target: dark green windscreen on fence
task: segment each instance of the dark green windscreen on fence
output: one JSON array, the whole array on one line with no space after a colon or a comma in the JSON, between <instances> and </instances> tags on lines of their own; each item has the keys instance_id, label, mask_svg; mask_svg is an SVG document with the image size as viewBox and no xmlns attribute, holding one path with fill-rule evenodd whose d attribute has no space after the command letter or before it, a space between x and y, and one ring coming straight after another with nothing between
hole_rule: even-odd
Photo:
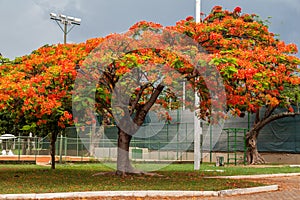
<instances>
[{"instance_id":1,"label":"dark green windscreen on fence","mask_svg":"<svg viewBox=\"0 0 300 200\"><path fill-rule=\"evenodd\" d=\"M156 149L165 150L175 150L177 149L191 151L193 150L192 146L193 142L193 130L194 126L190 119L193 116L185 116L185 120L182 120L183 113L178 111L179 112L172 112L172 122L168 123L163 122L158 119L155 113L150 113L149 116L151 119L151 123L145 123L140 129L133 137L131 142L131 146L135 147L146 148L153 150L158 150ZM104 139L100 143L100 147L111 147L111 145L115 145L115 141L117 141L117 136L118 129L114 126L108 126L105 128L105 132Z\"/></svg>"},{"instance_id":2,"label":"dark green windscreen on fence","mask_svg":"<svg viewBox=\"0 0 300 200\"><path fill-rule=\"evenodd\" d=\"M284 152L299 153L300 151L300 116L295 116L297 117L290 117L281 119L274 121L265 127L261 132L258 138L258 148L260 151L273 152Z\"/></svg>"},{"instance_id":3,"label":"dark green windscreen on fence","mask_svg":"<svg viewBox=\"0 0 300 200\"><path fill-rule=\"evenodd\" d=\"M188 111L171 111L172 121L169 123L165 123L158 120L155 113L150 113L151 124L144 124L139 131L133 138L131 144L134 147L147 148L151 150L172 150L193 151L194 125L194 114ZM258 138L258 150L261 152L279 152L300 153L300 116L288 117L274 121L266 126L262 129ZM226 131L224 131L220 134L213 132L207 124L203 123L203 138L206 138L206 144L203 145L203 150L208 151L228 151L228 136ZM223 126L224 129L233 128L246 129L252 126L254 119L254 115L249 116L247 114L242 118L237 118L231 117L230 119L226 120ZM99 143L99 147L115 147L117 144L117 128L114 126L105 126L105 132ZM66 136L69 137L76 138L76 132L75 128L70 128L66 130ZM242 141L237 144L237 151L243 151L244 147ZM88 138L88 128L84 136L80 136L81 139ZM244 135L243 131L242 131L236 135ZM209 140L211 135L212 141ZM79 144L77 140L75 144Z\"/></svg>"},{"instance_id":4,"label":"dark green windscreen on fence","mask_svg":"<svg viewBox=\"0 0 300 200\"><path fill-rule=\"evenodd\" d=\"M300 116L296 116L294 117L288 117L276 120L265 126L260 132L257 145L260 152L283 152L296 153L300 153ZM247 113L244 118L232 118L225 122L224 128L247 128L249 123L250 129L253 124L254 119L254 115L250 115L249 120L248 119ZM222 132L221 136L219 140L215 146L214 145L213 151L227 151L227 141L226 132ZM275 113L281 112L284 110L276 110ZM241 150L244 148L240 145L239 148Z\"/></svg>"}]
</instances>

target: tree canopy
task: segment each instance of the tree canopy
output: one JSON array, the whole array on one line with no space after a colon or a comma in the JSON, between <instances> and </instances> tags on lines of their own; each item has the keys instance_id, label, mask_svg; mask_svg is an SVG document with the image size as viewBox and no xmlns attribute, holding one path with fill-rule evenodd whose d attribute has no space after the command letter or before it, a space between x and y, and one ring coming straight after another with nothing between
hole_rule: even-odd
<instances>
[{"instance_id":1,"label":"tree canopy","mask_svg":"<svg viewBox=\"0 0 300 200\"><path fill-rule=\"evenodd\" d=\"M103 38L95 38L79 44L53 45L46 45L34 51L29 55L18 58L11 62L0 65L0 109L1 121L13 121L11 125L23 130L39 130L46 129L51 132L55 132L54 141L58 132L74 122L82 124L82 119L73 117L74 102L76 106L75 111L81 111L83 100L78 98L74 98L74 82L85 75L84 91L92 86L96 90L89 91L86 99L89 105L93 105L89 112L81 113L87 119L84 123L89 124L95 123L95 113L100 113L114 118L119 124L119 128L128 127L123 117L127 114L137 127L141 125L150 109L154 109L155 104L163 107L176 109L184 103L193 109L193 98L182 99L179 88L182 80L187 81L191 96L195 90L201 97L198 114L199 118L212 122L220 117L226 118L226 111L241 117L247 112L257 114L256 122L248 137L248 142L253 136L257 137L259 130L267 123L278 118L298 114L299 110L295 111L292 105L298 105L299 93L299 66L300 60L295 55L298 51L295 44L287 44L268 30L267 23L254 14L242 14L240 7L236 7L233 11L224 10L219 6L215 6L209 14L197 24L192 16L179 21L173 26L163 27L159 24L143 21L137 23L131 27L127 34L111 34ZM123 91L128 101L125 105L122 99L115 98L119 89ZM279 107L287 110L279 116L273 115L273 111ZM166 119L170 119L167 112L161 113ZM148 41L143 48L141 48L141 41ZM263 107L267 109L264 114L259 113ZM223 88L226 92L226 96L222 94ZM220 103L226 101L226 106ZM116 118L121 113L122 117Z\"/></svg>"}]
</instances>

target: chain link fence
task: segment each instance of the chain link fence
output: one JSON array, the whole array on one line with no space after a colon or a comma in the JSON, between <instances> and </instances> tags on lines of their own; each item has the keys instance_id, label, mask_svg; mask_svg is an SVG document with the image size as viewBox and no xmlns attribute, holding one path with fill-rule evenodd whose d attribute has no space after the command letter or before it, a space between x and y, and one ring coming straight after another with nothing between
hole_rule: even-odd
<instances>
[{"instance_id":1,"label":"chain link fence","mask_svg":"<svg viewBox=\"0 0 300 200\"><path fill-rule=\"evenodd\" d=\"M153 160L157 161L164 160L193 160L193 124L185 123L181 124L177 123L169 124L167 123L148 126L143 126L132 139L130 145L130 158L134 160ZM75 127L68 127L63 134L58 136L55 145L55 151L59 161L69 161L69 157L76 157L80 160L87 160L83 158L87 158L90 160L115 160L117 156L117 126L104 126L100 127L85 127L84 134L78 135ZM50 137L45 137L43 138L35 136L31 137L27 136L16 136L15 138L11 139L0 140L0 148L2 151L1 160L28 161L34 161L42 156L50 156Z\"/></svg>"},{"instance_id":2,"label":"chain link fence","mask_svg":"<svg viewBox=\"0 0 300 200\"><path fill-rule=\"evenodd\" d=\"M183 113L173 113L173 121L166 123L159 123L153 120L150 124L144 124L134 136L130 145L130 158L134 160L155 161L193 161L194 141L194 128L193 115L186 115ZM115 160L117 156L117 135L118 130L116 126L84 127L84 131L80 131L81 135L79 135L75 127L68 127L63 134L58 136L55 147L58 160L63 161L71 161L69 157L79 160ZM203 123L203 144L201 153L206 154L201 156L207 161L214 162L216 158L212 154L221 153L225 160L231 159L229 153L234 154L234 160L241 157L244 161L245 145L242 139L245 133L252 125L255 117L251 115L247 115L243 118L229 118L222 127L222 133L218 135L208 124ZM299 144L299 128L300 116L296 116L298 117L281 119L271 123L262 130L258 138L258 151L265 153L285 153L298 154L300 149ZM15 136L15 138L2 140L0 139L1 160L12 160L23 161L30 160L34 161L42 156L49 156L50 142L49 137L43 137ZM244 130L236 133L233 138L234 142L229 140L228 130ZM181 115L180 120L176 120L176 117Z\"/></svg>"}]
</instances>

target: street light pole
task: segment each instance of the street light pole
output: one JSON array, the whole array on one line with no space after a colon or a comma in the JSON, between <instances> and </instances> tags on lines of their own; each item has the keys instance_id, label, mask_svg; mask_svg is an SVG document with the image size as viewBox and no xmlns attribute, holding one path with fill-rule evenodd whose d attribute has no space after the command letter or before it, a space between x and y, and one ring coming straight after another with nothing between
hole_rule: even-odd
<instances>
[{"instance_id":1,"label":"street light pole","mask_svg":"<svg viewBox=\"0 0 300 200\"><path fill-rule=\"evenodd\" d=\"M67 40L67 23L65 23L64 26L64 44L66 44Z\"/></svg>"},{"instance_id":2,"label":"street light pole","mask_svg":"<svg viewBox=\"0 0 300 200\"><path fill-rule=\"evenodd\" d=\"M63 31L64 35L64 44L68 43L67 42L67 34L73 29L75 25L79 25L81 24L81 20L80 18L76 18L74 17L68 16L61 14L58 15L54 13L50 13L50 19L54 20L59 26L62 31ZM68 31L68 26L72 26L71 27ZM63 27L60 25L63 24Z\"/></svg>"}]
</instances>

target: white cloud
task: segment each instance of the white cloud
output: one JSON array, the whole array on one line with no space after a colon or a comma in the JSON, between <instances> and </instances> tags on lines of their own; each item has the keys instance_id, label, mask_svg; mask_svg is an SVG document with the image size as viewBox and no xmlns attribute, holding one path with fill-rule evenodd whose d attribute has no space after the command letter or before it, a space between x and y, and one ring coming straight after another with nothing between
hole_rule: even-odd
<instances>
[{"instance_id":1,"label":"white cloud","mask_svg":"<svg viewBox=\"0 0 300 200\"><path fill-rule=\"evenodd\" d=\"M46 0L31 0L43 10L47 12L50 10L51 10L59 12L64 12L67 7L71 3L76 1L68 0L50 0L52 1Z\"/></svg>"},{"instance_id":2,"label":"white cloud","mask_svg":"<svg viewBox=\"0 0 300 200\"><path fill-rule=\"evenodd\" d=\"M21 56L29 53L33 50L45 44L63 43L63 34L55 22L50 19L50 12L62 13L72 16L82 18L82 23L79 27L75 27L68 35L68 41L79 42L83 42L90 38L104 36L113 32L122 32L128 30L129 27L140 20L145 20L157 22L166 25L173 25L177 21L184 18L189 15L194 15L194 8L195 0L91 0L33 0L29 1L19 0L9 0L5 1L0 1L0 8L1 26L3 27L0 32L0 51L3 55L12 59L17 56ZM293 42L300 46L300 40L297 36L300 31L300 27L298 23L300 16L300 0L255 0L247 1L225 0L202 0L202 11L208 13L214 5L221 5L225 8L231 10L237 6L241 6L243 12L250 13L256 13L264 19L268 16L272 16L270 30L281 35L281 39L289 42Z\"/></svg>"}]
</instances>

